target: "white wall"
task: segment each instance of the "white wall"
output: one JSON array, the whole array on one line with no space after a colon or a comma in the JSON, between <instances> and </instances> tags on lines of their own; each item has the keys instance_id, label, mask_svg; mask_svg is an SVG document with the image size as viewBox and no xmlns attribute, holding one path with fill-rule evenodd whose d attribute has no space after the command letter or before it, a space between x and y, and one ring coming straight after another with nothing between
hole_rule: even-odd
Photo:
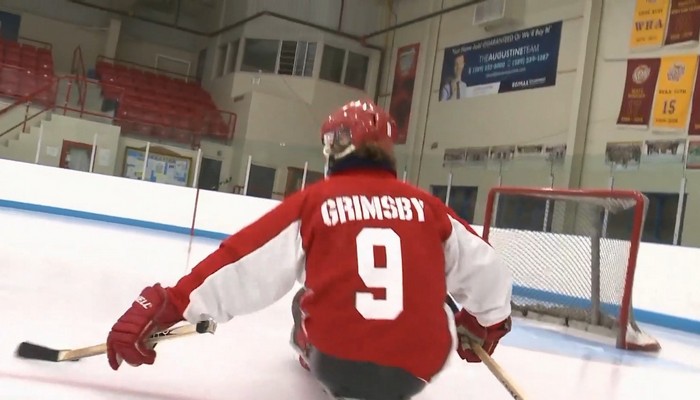
<instances>
[{"instance_id":1,"label":"white wall","mask_svg":"<svg viewBox=\"0 0 700 400\"><path fill-rule=\"evenodd\" d=\"M299 19L331 29L337 29L341 10L341 1L313 0L300 1L296 0L260 0L226 1L223 23L224 27L262 11L269 11ZM360 35L381 29L384 20L384 16L387 0L364 0L362 1L345 1L342 20L341 31L356 35Z\"/></svg>"},{"instance_id":2,"label":"white wall","mask_svg":"<svg viewBox=\"0 0 700 400\"><path fill-rule=\"evenodd\" d=\"M4 160L0 160L0 206L24 208L183 233L188 234L192 226L192 217L195 210L196 189L48 167ZM654 317L659 323L678 322L678 318L686 319L685 328L690 329L700 323L700 295L696 284L700 279L700 270L694 261L700 254L698 249L642 243L640 251L634 288L634 303L636 308L664 315ZM276 205L276 201L201 190L197 204L195 225L196 234L219 239L239 230ZM73 193L81 193L77 198Z\"/></svg>"},{"instance_id":3,"label":"white wall","mask_svg":"<svg viewBox=\"0 0 700 400\"><path fill-rule=\"evenodd\" d=\"M43 114L25 122L26 117L39 113L42 109L34 106L27 107L24 105L17 105L10 109L5 109L15 104L7 99L0 100L0 110L2 110L2 114L0 114L0 144L0 154L7 154L7 150L3 146L7 147L9 141L16 140L23 131L28 132L32 126L36 126L40 123L44 116ZM3 75L0 72L0 80ZM10 128L15 127L14 130Z\"/></svg>"},{"instance_id":4,"label":"white wall","mask_svg":"<svg viewBox=\"0 0 700 400\"><path fill-rule=\"evenodd\" d=\"M252 156L252 162L257 165L277 169L273 192L284 193L287 167L303 168L305 162L309 162L309 169L323 172L323 158L321 153L319 128L325 115L338 103L329 101L322 103L317 100L311 103L289 96L279 96L256 90L249 95L250 105L247 113L242 115L246 120L246 125L239 132L245 131L244 137L239 138L235 145L238 155L235 159L238 167L234 177L241 186L244 182L248 155Z\"/></svg>"},{"instance_id":5,"label":"white wall","mask_svg":"<svg viewBox=\"0 0 700 400\"><path fill-rule=\"evenodd\" d=\"M351 100L374 95L379 65L379 52L365 47L356 41L321 32L315 29L272 17L261 17L240 28L227 32L212 40L208 52L204 86L211 94L219 108L237 113L238 119L233 146L235 150L229 171L234 178L233 185L243 185L248 156L252 154L255 164L277 169L274 191L282 194L286 181L286 168L290 166L302 168L307 160L314 171L323 171L323 161L319 148L318 131L323 120L332 110ZM321 62L321 47L326 43L369 56L370 60L365 91L336 83L308 77L287 76L268 73L261 74L237 71L218 77L214 76L218 46L245 37L264 39L312 41L319 43L314 64L314 72L317 77ZM237 65L239 66L243 55L243 41L240 42Z\"/></svg>"},{"instance_id":6,"label":"white wall","mask_svg":"<svg viewBox=\"0 0 700 400\"><path fill-rule=\"evenodd\" d=\"M632 53L629 47L635 3L631 1L605 1L600 37L604 38L599 47L593 91L593 98L586 141L586 155L583 167L582 186L607 186L610 176L614 176L614 187L621 189L632 188L645 191L677 194L680 190L682 176L687 176L687 201L683 224L683 232L681 244L696 246L700 243L700 175L695 171L684 171L683 163L646 163L642 162L638 170L611 172L604 160L606 143L611 142L638 141L654 139L683 139L688 137L687 132L654 134L650 129L626 129L617 125L617 119L624 93L627 60L631 58L650 58L668 55L697 54L700 50L698 43L667 47Z\"/></svg>"},{"instance_id":7,"label":"white wall","mask_svg":"<svg viewBox=\"0 0 700 400\"><path fill-rule=\"evenodd\" d=\"M318 49L314 63L314 75L317 76L320 69L322 55L321 50L324 44L338 47L370 57L367 76L366 89L369 96L373 97L375 93L376 82L378 75L380 51L364 46L356 40L346 38L310 27L268 16L264 16L248 22L243 26L228 31L210 40L207 49L207 55L204 86L214 90L214 86L227 85L231 75L238 75L229 73L222 77L214 76L217 57L217 50L219 46L243 38L306 41L317 43ZM233 86L234 95L247 92L250 86L243 83L243 87L239 87L240 82L236 82ZM243 56L244 44L242 39L239 46L238 61L239 67ZM251 81L246 75L244 81ZM217 98L218 102L226 100ZM264 75L275 76L273 73ZM227 65L226 71L231 70Z\"/></svg>"},{"instance_id":8,"label":"white wall","mask_svg":"<svg viewBox=\"0 0 700 400\"><path fill-rule=\"evenodd\" d=\"M393 45L382 75L382 105L389 106L397 48L419 42L420 50L407 143L399 147L401 163L407 166L410 180L427 189L431 185L446 185L449 171L441 166L445 148L527 144L550 144L569 143L570 152L577 132L572 126L572 120L576 117L574 107L579 90L582 37L586 32L584 25L585 0L524 0L526 4L524 17L519 24L486 30L472 24L475 6L470 6L402 28L386 37L382 35L373 38L373 43L382 45L388 39ZM450 47L530 27L563 20L556 84L550 87L449 101L438 101L441 79L444 48ZM552 167L543 160L513 162L505 170L458 168L453 171L453 186L479 186L476 216L482 215L488 188L499 183L506 185L548 186L551 172L557 186L569 185L570 162ZM395 10L398 23L441 9L441 0L396 2ZM444 8L457 5L460 1L444 1Z\"/></svg>"},{"instance_id":9,"label":"white wall","mask_svg":"<svg viewBox=\"0 0 700 400\"><path fill-rule=\"evenodd\" d=\"M155 67L172 72L194 76L196 70L197 60L197 53L195 52L176 48L169 48L158 44L145 41L140 37L122 33L118 45L116 53L116 59L125 60L150 67ZM158 55L179 60L176 63L168 60L162 60L156 66L156 56ZM167 64L162 63L167 61Z\"/></svg>"},{"instance_id":10,"label":"white wall","mask_svg":"<svg viewBox=\"0 0 700 400\"><path fill-rule=\"evenodd\" d=\"M48 1L42 0L29 2L18 0L4 0L0 5L0 10L21 14L20 36L53 44L53 51L55 70L60 74L70 73L74 48L81 46L84 60L87 68L93 66L98 55L105 54L110 18L122 18L111 14L61 0ZM128 18L122 21L121 36L117 46L117 57L153 67L156 53L189 60L192 64L192 74L194 74L198 50L207 44L206 38Z\"/></svg>"},{"instance_id":11,"label":"white wall","mask_svg":"<svg viewBox=\"0 0 700 400\"><path fill-rule=\"evenodd\" d=\"M0 158L30 163L35 163L37 151L39 152L38 164L43 166L58 167L60 162L60 155L65 141L81 143L92 146L97 137L94 169L94 173L110 175L114 173L118 158L117 153L120 134L120 127L102 123L54 114L49 121L39 117L35 122L41 123L31 127L28 132L19 134L16 138L10 139L6 147L0 147Z\"/></svg>"},{"instance_id":12,"label":"white wall","mask_svg":"<svg viewBox=\"0 0 700 400\"><path fill-rule=\"evenodd\" d=\"M107 26L93 25L87 20L83 26L64 22L29 13L22 13L22 19L20 27L20 36L52 44L55 71L59 74L70 74L73 58L73 53L76 47L80 45L86 67L93 65L98 55L102 53L106 43L107 35Z\"/></svg>"}]
</instances>

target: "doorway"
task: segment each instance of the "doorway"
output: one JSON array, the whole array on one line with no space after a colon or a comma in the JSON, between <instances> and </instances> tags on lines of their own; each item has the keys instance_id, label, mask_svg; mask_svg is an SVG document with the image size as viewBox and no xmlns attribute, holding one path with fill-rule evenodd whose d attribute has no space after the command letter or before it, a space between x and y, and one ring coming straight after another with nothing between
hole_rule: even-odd
<instances>
[{"instance_id":1,"label":"doorway","mask_svg":"<svg viewBox=\"0 0 700 400\"><path fill-rule=\"evenodd\" d=\"M62 145L61 154L59 162L59 167L62 168L87 172L90 172L91 166L90 164L93 147L89 144L64 140Z\"/></svg>"},{"instance_id":2,"label":"doorway","mask_svg":"<svg viewBox=\"0 0 700 400\"><path fill-rule=\"evenodd\" d=\"M285 185L285 189L284 198L300 190L302 185L304 169L296 167L287 167L287 180ZM323 179L324 177L323 173L316 171L311 170L307 170L307 175L305 185L307 186L315 182Z\"/></svg>"},{"instance_id":3,"label":"doorway","mask_svg":"<svg viewBox=\"0 0 700 400\"><path fill-rule=\"evenodd\" d=\"M205 68L207 55L207 48L201 49L198 55L198 59L196 69L196 77L197 81L202 82L204 75Z\"/></svg>"},{"instance_id":4,"label":"doorway","mask_svg":"<svg viewBox=\"0 0 700 400\"><path fill-rule=\"evenodd\" d=\"M198 188L206 190L218 191L220 184L220 176L222 164L222 161L203 157L201 161L201 166L198 179Z\"/></svg>"},{"instance_id":5,"label":"doorway","mask_svg":"<svg viewBox=\"0 0 700 400\"><path fill-rule=\"evenodd\" d=\"M276 169L274 168L251 164L247 194L249 196L272 199L274 184L276 173Z\"/></svg>"}]
</instances>

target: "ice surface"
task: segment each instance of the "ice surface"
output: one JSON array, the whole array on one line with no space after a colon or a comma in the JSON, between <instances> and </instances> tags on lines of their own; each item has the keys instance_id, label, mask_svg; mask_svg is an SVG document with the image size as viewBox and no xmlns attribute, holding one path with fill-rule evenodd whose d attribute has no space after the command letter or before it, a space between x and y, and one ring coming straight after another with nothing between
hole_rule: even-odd
<instances>
[{"instance_id":1,"label":"ice surface","mask_svg":"<svg viewBox=\"0 0 700 400\"><path fill-rule=\"evenodd\" d=\"M28 340L58 348L83 347L103 342L111 325L144 286L159 281L165 285L171 284L218 245L217 241L196 239L191 242L187 236L36 213L0 208L0 311L6 321L0 329L0 399L49 399L114 400L164 399L327 400L317 384L298 364L288 341L292 322L289 306L293 293L263 311L219 325L215 335L189 337L160 344L156 365L136 368L126 366L115 372L109 369L106 358L100 356L69 363L54 363L16 359L13 354L18 343ZM652 327L644 327L661 342L663 349L658 356L620 351L610 344L566 332L561 328L517 319L512 333L503 340L494 357L532 399L565 399L569 400L695 398L700 388L700 337ZM446 369L416 400L485 399L510 399L509 395L482 364L466 364L454 355Z\"/></svg>"}]
</instances>

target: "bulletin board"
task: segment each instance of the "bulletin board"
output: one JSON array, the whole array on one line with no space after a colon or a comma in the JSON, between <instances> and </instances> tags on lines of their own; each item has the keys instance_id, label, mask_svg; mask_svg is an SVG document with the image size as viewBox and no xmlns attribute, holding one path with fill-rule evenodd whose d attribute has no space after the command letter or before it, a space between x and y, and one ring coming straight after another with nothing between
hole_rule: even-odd
<instances>
[{"instance_id":1,"label":"bulletin board","mask_svg":"<svg viewBox=\"0 0 700 400\"><path fill-rule=\"evenodd\" d=\"M188 186L191 180L192 158L179 155L167 149L150 147L149 151L148 160L145 172L146 176L144 180L152 182L170 184L180 186ZM142 179L143 170L145 155L145 148L126 147L123 170L123 176L127 178L136 179Z\"/></svg>"}]
</instances>

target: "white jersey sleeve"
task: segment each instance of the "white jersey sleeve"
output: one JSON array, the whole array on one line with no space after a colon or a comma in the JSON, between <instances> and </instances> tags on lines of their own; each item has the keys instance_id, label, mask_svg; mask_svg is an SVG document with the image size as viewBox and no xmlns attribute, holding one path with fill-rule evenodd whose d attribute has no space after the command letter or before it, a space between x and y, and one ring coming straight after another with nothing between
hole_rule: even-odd
<instances>
[{"instance_id":1,"label":"white jersey sleeve","mask_svg":"<svg viewBox=\"0 0 700 400\"><path fill-rule=\"evenodd\" d=\"M300 229L301 223L301 197L294 195L256 221L223 241L219 248L195 266L191 272L180 279L176 285L168 289L172 299L186 320L190 322L197 322L204 316L212 318L219 322L227 322L235 316L255 312L272 304L281 298L293 288L295 282L303 278L306 259L302 244Z\"/></svg>"},{"instance_id":2,"label":"white jersey sleeve","mask_svg":"<svg viewBox=\"0 0 700 400\"><path fill-rule=\"evenodd\" d=\"M512 279L510 271L491 246L480 237L468 229L458 220L449 215L452 230L444 245L447 286L448 290L459 303L485 327L501 322L511 314Z\"/></svg>"}]
</instances>

